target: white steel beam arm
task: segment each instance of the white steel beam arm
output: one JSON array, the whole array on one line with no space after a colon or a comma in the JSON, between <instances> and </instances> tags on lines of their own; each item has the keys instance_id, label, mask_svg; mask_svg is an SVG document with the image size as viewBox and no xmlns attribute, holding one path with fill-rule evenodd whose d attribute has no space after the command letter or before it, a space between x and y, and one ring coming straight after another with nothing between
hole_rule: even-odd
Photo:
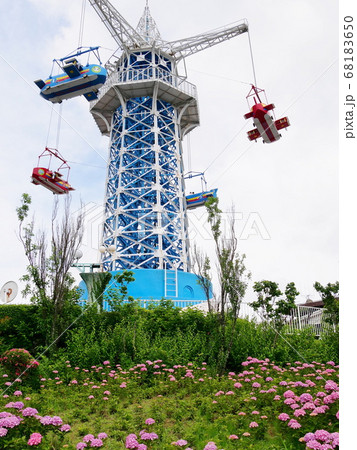
<instances>
[{"instance_id":1,"label":"white steel beam arm","mask_svg":"<svg viewBox=\"0 0 357 450\"><path fill-rule=\"evenodd\" d=\"M91 5L99 16L109 31L111 35L122 50L129 48L145 46L146 42L140 35L125 19L114 7L108 0L89 0Z\"/></svg>"},{"instance_id":2,"label":"white steel beam arm","mask_svg":"<svg viewBox=\"0 0 357 450\"><path fill-rule=\"evenodd\" d=\"M248 31L248 24L246 20L233 26L228 26L213 30L200 35L167 43L170 52L175 55L176 59L179 60L198 52L232 38Z\"/></svg>"}]
</instances>

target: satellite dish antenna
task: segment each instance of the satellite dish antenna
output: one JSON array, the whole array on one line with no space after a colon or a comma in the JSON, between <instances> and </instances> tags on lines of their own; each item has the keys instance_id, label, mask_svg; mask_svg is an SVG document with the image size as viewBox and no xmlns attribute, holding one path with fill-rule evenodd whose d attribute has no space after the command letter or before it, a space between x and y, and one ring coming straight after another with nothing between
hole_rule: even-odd
<instances>
[{"instance_id":1,"label":"satellite dish antenna","mask_svg":"<svg viewBox=\"0 0 357 450\"><path fill-rule=\"evenodd\" d=\"M9 281L2 286L0 293L0 299L2 303L9 303L14 300L18 292L18 287L15 281Z\"/></svg>"},{"instance_id":2,"label":"satellite dish antenna","mask_svg":"<svg viewBox=\"0 0 357 450\"><path fill-rule=\"evenodd\" d=\"M77 261L81 258L83 257L83 252L79 249L78 249L75 254L74 259L78 260Z\"/></svg>"}]
</instances>

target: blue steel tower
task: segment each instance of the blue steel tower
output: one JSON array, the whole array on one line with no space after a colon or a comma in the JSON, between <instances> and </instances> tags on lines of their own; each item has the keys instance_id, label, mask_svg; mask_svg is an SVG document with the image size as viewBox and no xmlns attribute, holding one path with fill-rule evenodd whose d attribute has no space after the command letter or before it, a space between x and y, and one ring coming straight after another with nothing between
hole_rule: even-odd
<instances>
[{"instance_id":1,"label":"blue steel tower","mask_svg":"<svg viewBox=\"0 0 357 450\"><path fill-rule=\"evenodd\" d=\"M182 145L183 137L200 123L196 87L178 74L178 63L185 57L248 31L246 21L197 36L172 42L163 41L149 10L147 2L142 16L136 29L132 28L108 0L89 0L121 50L120 56L106 66L109 74L105 84L99 91L97 100L91 102L90 110L102 134L110 137L108 166L105 193L105 216L103 230L103 253L102 262L104 270L113 272L129 269L134 271L137 284L145 288L146 298L168 296L174 299L193 297L198 300L204 300L204 294L197 294L197 280L190 270ZM161 282L162 290L156 290ZM142 292L134 289L134 295Z\"/></svg>"}]
</instances>

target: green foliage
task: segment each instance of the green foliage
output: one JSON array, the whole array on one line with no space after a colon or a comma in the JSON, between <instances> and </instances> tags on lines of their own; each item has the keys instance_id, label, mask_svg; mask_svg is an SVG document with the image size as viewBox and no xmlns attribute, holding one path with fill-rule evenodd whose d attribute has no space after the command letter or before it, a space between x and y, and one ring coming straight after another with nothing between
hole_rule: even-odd
<instances>
[{"instance_id":1,"label":"green foliage","mask_svg":"<svg viewBox=\"0 0 357 450\"><path fill-rule=\"evenodd\" d=\"M251 303L251 305L255 311L260 311L265 321L274 323L274 327L278 332L282 329L285 323L285 317L289 314L291 309L295 307L295 299L299 294L293 282L287 284L285 291L285 298L280 298L283 294L279 288L278 283L266 280L255 282L253 286L254 291L258 294L258 300Z\"/></svg>"},{"instance_id":2,"label":"green foliage","mask_svg":"<svg viewBox=\"0 0 357 450\"><path fill-rule=\"evenodd\" d=\"M19 221L22 222L28 215L29 210L29 206L31 203L31 198L28 193L23 193L21 199L21 206L16 209L16 211Z\"/></svg>"},{"instance_id":3,"label":"green foliage","mask_svg":"<svg viewBox=\"0 0 357 450\"><path fill-rule=\"evenodd\" d=\"M164 300L148 309L140 308L136 302L124 303L115 311L98 313L96 305L88 306L84 314L77 318L81 311L78 306L73 313L73 317L76 321L62 337L59 348L51 349L55 356L60 351L66 352L61 360L70 359L76 364L89 368L100 361L109 360L127 367L139 361L161 359L169 363L206 362L215 370L219 368L222 343L222 331L216 314L205 314L197 310L183 310L173 307L172 301ZM234 320L228 316L223 338L225 346L234 334L230 354L227 360L227 370L238 366L250 355L255 355L260 358L270 358L282 364L294 361L301 356L313 360L325 361L333 360L338 362L338 332L323 333L319 340L308 330L286 334L283 329L277 334L274 328L243 319ZM44 334L43 326L45 319L42 315L43 310L37 306L3 305L0 309L0 339L2 351L17 347L26 348L35 355L43 352Z\"/></svg>"},{"instance_id":4,"label":"green foliage","mask_svg":"<svg viewBox=\"0 0 357 450\"><path fill-rule=\"evenodd\" d=\"M36 305L0 305L0 353L11 348L27 348L31 353L35 353L39 346L42 345L45 340L45 332L38 318L39 310Z\"/></svg>"},{"instance_id":5,"label":"green foliage","mask_svg":"<svg viewBox=\"0 0 357 450\"><path fill-rule=\"evenodd\" d=\"M325 286L318 282L314 282L314 288L319 292L324 303L324 307L327 311L329 315L326 319L326 322L335 325L335 326L339 324L339 283L337 280L334 284L329 283Z\"/></svg>"},{"instance_id":6,"label":"green foliage","mask_svg":"<svg viewBox=\"0 0 357 450\"><path fill-rule=\"evenodd\" d=\"M123 272L117 273L114 277L116 283L116 287L108 289L104 296L105 299L108 303L112 311L116 311L121 308L124 301L134 302L134 298L132 296L128 296L128 284L129 284L135 281L135 279L133 276L133 272L128 270L124 270Z\"/></svg>"}]
</instances>

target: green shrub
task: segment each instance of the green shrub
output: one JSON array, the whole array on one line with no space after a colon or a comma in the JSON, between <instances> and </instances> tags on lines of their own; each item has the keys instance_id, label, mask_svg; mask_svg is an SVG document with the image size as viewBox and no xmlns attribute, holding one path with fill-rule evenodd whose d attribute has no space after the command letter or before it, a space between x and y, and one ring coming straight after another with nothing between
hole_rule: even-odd
<instances>
[{"instance_id":1,"label":"green shrub","mask_svg":"<svg viewBox=\"0 0 357 450\"><path fill-rule=\"evenodd\" d=\"M39 363L31 355L28 350L21 348L15 348L4 352L0 359L0 363L3 367L12 380L14 380L21 377L22 383L31 385L35 388L38 388L39 384L39 380L38 369Z\"/></svg>"}]
</instances>

